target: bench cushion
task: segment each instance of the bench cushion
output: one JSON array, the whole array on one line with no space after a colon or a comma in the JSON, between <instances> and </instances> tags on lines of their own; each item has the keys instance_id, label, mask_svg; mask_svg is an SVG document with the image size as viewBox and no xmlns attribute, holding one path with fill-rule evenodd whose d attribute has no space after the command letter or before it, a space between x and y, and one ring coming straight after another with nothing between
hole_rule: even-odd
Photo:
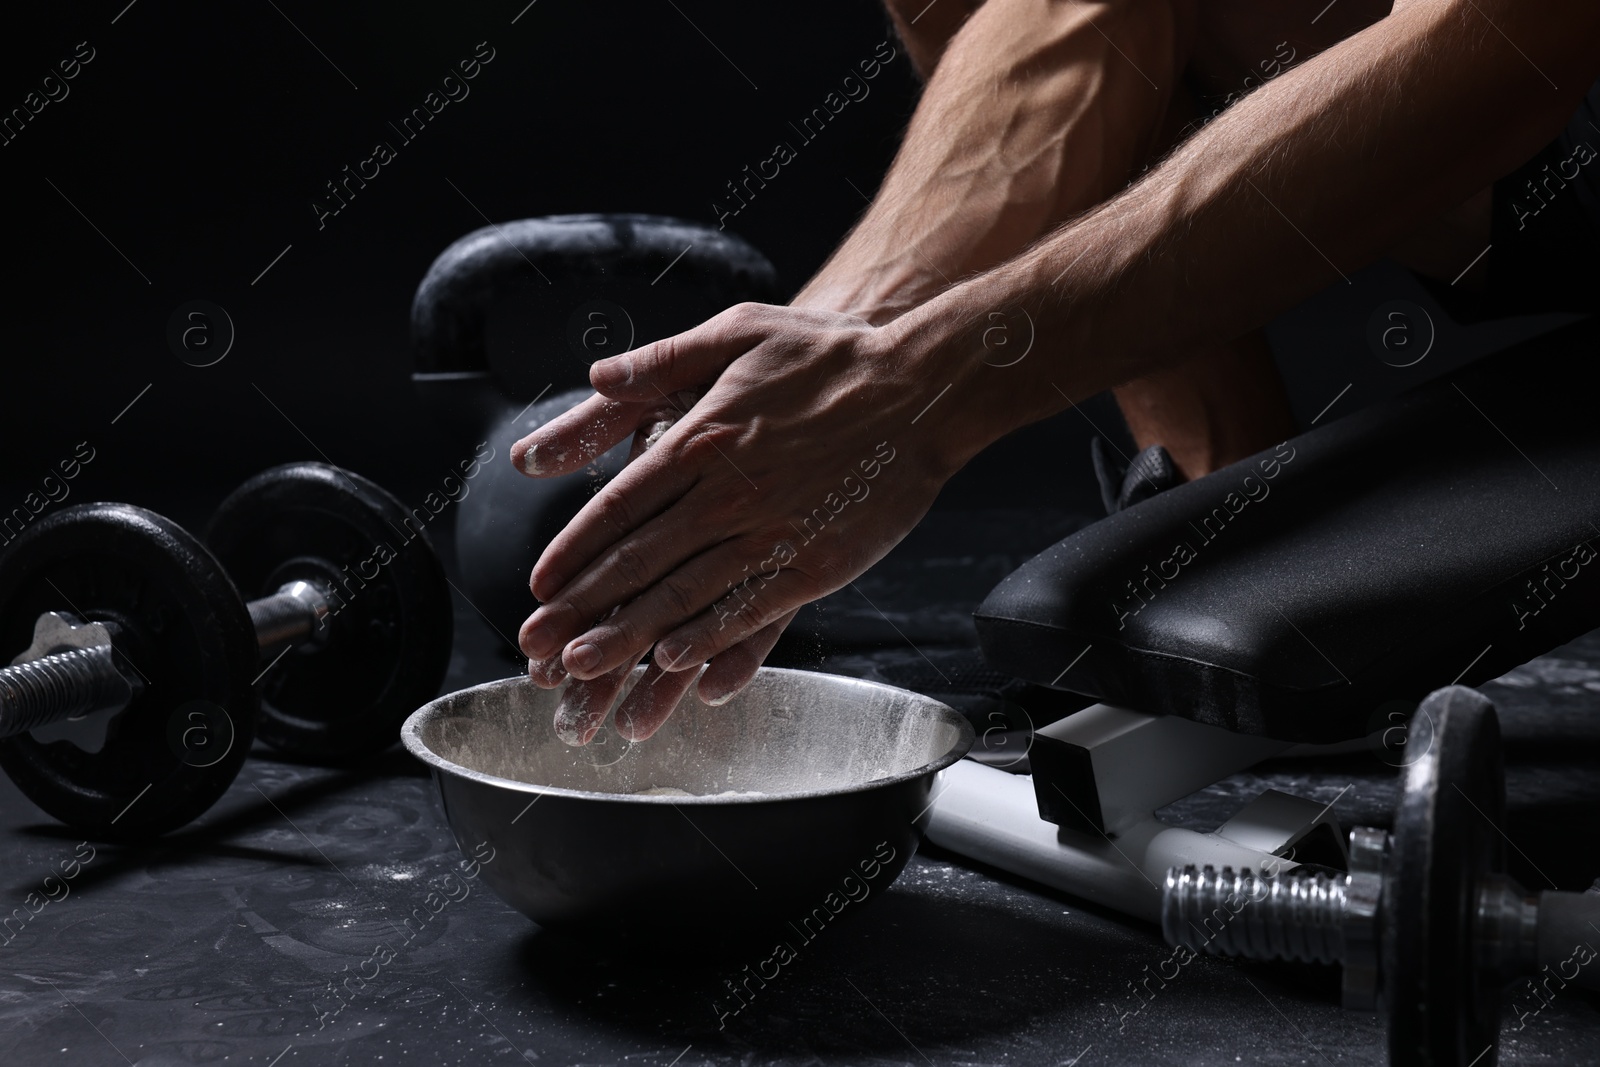
<instances>
[{"instance_id":1,"label":"bench cushion","mask_svg":"<svg viewBox=\"0 0 1600 1067\"><path fill-rule=\"evenodd\" d=\"M1004 579L974 613L982 647L991 665L1021 678L1144 711L1175 714L1233 730L1304 742L1359 738L1384 720L1377 710L1390 700L1416 701L1439 686L1488 680L1600 624L1600 426L1593 387L1600 332L1587 320L1475 364L1456 374L1329 424L1198 480L1167 491L1065 538Z\"/></svg>"}]
</instances>

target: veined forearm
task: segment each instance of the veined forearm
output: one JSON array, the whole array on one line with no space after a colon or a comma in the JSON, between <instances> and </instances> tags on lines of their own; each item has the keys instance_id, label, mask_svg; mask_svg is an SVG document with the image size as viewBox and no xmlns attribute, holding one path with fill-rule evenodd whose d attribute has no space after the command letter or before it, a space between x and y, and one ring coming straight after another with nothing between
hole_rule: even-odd
<instances>
[{"instance_id":1,"label":"veined forearm","mask_svg":"<svg viewBox=\"0 0 1600 1067\"><path fill-rule=\"evenodd\" d=\"M1600 66L1600 7L1586 3L1518 7L1512 0L1416 0L1377 24L1263 87L1206 127L1138 185L998 269L946 292L892 327L915 346L918 338L945 351L947 373L966 385L973 450L1014 427L1244 332L1327 284L1350 275L1448 204L1457 203L1515 167L1558 131ZM1039 356L1001 372L972 359L975 331L990 310L1026 309L1038 338Z\"/></svg>"},{"instance_id":2,"label":"veined forearm","mask_svg":"<svg viewBox=\"0 0 1600 1067\"><path fill-rule=\"evenodd\" d=\"M1143 162L1174 90L1181 33L1166 2L1091 3L1080 0L988 0L961 30L939 62L892 168L863 220L796 302L847 311L885 322L977 271L986 270L1015 255L1058 219L1094 204L1121 187Z\"/></svg>"}]
</instances>

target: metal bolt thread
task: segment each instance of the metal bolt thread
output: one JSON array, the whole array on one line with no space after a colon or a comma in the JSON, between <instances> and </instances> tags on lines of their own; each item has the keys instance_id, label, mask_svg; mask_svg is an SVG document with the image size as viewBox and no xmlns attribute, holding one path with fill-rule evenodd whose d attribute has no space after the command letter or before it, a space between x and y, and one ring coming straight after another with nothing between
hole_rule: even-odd
<instances>
[{"instance_id":1,"label":"metal bolt thread","mask_svg":"<svg viewBox=\"0 0 1600 1067\"><path fill-rule=\"evenodd\" d=\"M64 651L23 663L0 668L0 737L10 737L62 719L92 711L114 696L120 678L110 660L110 648L103 647Z\"/></svg>"},{"instance_id":2,"label":"metal bolt thread","mask_svg":"<svg viewBox=\"0 0 1600 1067\"><path fill-rule=\"evenodd\" d=\"M1169 944L1222 955L1323 963L1342 963L1345 953L1342 925L1346 908L1346 878L1324 872L1296 871L1269 878L1255 871L1189 866L1168 871L1162 902L1162 930Z\"/></svg>"}]
</instances>

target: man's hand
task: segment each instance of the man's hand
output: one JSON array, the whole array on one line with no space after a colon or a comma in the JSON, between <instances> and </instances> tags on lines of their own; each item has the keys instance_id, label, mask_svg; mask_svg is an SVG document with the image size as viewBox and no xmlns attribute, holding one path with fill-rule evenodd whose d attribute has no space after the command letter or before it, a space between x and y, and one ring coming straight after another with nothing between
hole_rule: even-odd
<instances>
[{"instance_id":1,"label":"man's hand","mask_svg":"<svg viewBox=\"0 0 1600 1067\"><path fill-rule=\"evenodd\" d=\"M697 676L692 670L668 674L652 663L640 683L632 690L617 711L616 724L623 738L632 741L646 740L664 723ZM555 729L562 739L573 745L587 744L600 728L616 696L631 674L631 667L625 666L593 680L571 680L555 714ZM717 657L700 677L699 696L707 704L718 705L728 700L751 680L791 619L792 614L745 639ZM628 463L635 461L656 442L698 398L692 391L679 391L662 403L638 405L597 404L578 405L586 411L602 406L606 418L624 435L633 433ZM545 660L530 659L529 676L543 688L555 688L568 678L559 655ZM512 448L512 460L530 476L546 476L538 466L538 456L529 437ZM554 432L559 436L573 436L587 427L580 421L583 413L576 411L565 414Z\"/></svg>"},{"instance_id":2,"label":"man's hand","mask_svg":"<svg viewBox=\"0 0 1600 1067\"><path fill-rule=\"evenodd\" d=\"M891 351L885 332L849 315L743 304L686 333L595 364L590 377L599 394L519 443L513 454L529 472L545 477L578 469L631 433L638 435L635 460L594 498L545 550L529 583L542 605L524 625L519 638L537 680L555 685L563 673L595 685L572 688L557 727L573 743L587 742L634 663L654 644L654 662L618 717L625 736L646 737L666 718L703 663L712 661L700 683L702 699L730 695L747 681L799 606L842 587L887 552L920 520L954 467L941 447L929 447L932 419L910 447L910 428L943 387L931 385L907 350ZM703 395L679 415L674 393L703 388Z\"/></svg>"}]
</instances>

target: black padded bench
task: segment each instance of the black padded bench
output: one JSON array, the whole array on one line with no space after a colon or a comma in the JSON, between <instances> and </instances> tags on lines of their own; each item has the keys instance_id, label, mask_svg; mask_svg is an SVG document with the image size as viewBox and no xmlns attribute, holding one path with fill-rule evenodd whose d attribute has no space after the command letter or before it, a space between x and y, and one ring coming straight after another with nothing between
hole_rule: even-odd
<instances>
[{"instance_id":1,"label":"black padded bench","mask_svg":"<svg viewBox=\"0 0 1600 1067\"><path fill-rule=\"evenodd\" d=\"M1230 730L1310 743L1353 739L1371 731L1386 701L1415 702L1438 686L1488 680L1600 624L1600 420L1596 419L1600 327L1586 320L1468 367L1460 372L1302 435L1279 447L1163 493L1063 539L1002 581L975 612L985 657L1002 672L1140 711L1179 715Z\"/></svg>"}]
</instances>

